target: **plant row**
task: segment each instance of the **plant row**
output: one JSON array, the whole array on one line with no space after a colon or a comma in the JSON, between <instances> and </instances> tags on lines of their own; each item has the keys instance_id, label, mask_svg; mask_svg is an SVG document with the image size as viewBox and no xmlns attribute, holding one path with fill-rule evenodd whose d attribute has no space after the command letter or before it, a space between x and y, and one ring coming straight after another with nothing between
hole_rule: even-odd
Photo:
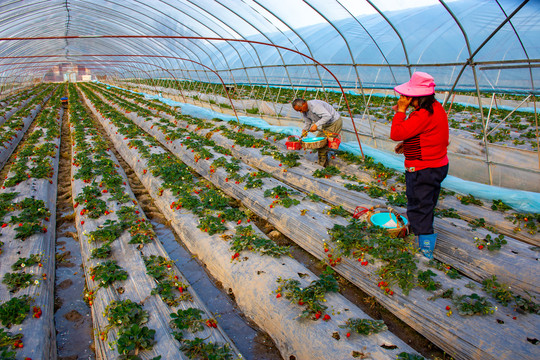
<instances>
[{"instance_id":1,"label":"plant row","mask_svg":"<svg viewBox=\"0 0 540 360\"><path fill-rule=\"evenodd\" d=\"M35 120L35 126L24 142L20 144L12 159L9 171L3 180L0 192L0 273L1 280L0 291L0 358L5 359L25 358L52 358L56 353L54 319L55 217L61 121L62 113L60 101L64 88L58 87L49 101Z\"/></svg>"},{"instance_id":2,"label":"plant row","mask_svg":"<svg viewBox=\"0 0 540 360\"><path fill-rule=\"evenodd\" d=\"M197 296L167 254L129 188L126 177L90 119L83 106L77 102L77 94L74 88L70 92L73 116L77 121L72 122L73 155L73 186L77 225L84 253L87 282L86 300L92 307L96 335L97 353L107 358L117 356L135 358L140 352L173 358L195 355L199 357L222 359L233 359L239 355Z\"/></svg>"}]
</instances>

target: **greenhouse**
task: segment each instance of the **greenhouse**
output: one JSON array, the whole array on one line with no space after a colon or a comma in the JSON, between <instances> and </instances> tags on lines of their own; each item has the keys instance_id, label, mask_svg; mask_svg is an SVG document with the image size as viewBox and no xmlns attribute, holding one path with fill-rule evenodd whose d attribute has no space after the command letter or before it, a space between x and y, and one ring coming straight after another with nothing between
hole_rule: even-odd
<instances>
[{"instance_id":1,"label":"greenhouse","mask_svg":"<svg viewBox=\"0 0 540 360\"><path fill-rule=\"evenodd\" d=\"M518 0L2 0L0 10L0 359L224 359L283 360L400 359L540 359L540 150L537 87L540 82L540 1Z\"/></svg>"}]
</instances>

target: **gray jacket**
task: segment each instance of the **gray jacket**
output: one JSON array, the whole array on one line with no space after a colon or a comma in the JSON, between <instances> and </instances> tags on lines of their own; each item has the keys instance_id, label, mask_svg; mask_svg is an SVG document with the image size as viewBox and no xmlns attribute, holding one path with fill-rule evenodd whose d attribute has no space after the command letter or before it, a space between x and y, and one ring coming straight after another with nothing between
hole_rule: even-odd
<instances>
[{"instance_id":1,"label":"gray jacket","mask_svg":"<svg viewBox=\"0 0 540 360\"><path fill-rule=\"evenodd\" d=\"M340 118L340 114L329 104L321 100L307 100L308 107L308 111L305 113L301 113L305 124L303 130L305 131L309 130L312 125L316 123L318 130L322 130L323 126L329 125L336 121Z\"/></svg>"}]
</instances>

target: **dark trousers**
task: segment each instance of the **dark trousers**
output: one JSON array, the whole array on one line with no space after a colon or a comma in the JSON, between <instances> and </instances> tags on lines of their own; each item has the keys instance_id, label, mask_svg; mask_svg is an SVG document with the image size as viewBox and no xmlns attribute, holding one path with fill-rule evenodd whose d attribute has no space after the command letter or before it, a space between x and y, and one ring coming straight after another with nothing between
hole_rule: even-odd
<instances>
[{"instance_id":1,"label":"dark trousers","mask_svg":"<svg viewBox=\"0 0 540 360\"><path fill-rule=\"evenodd\" d=\"M334 122L326 126L323 126L322 131L318 131L315 136L326 137L325 131L331 133L335 133L340 134L342 129L342 118L340 117ZM324 166L327 162L327 156L329 149L328 145L323 146L325 147L317 149L318 155L318 161L319 165Z\"/></svg>"},{"instance_id":2,"label":"dark trousers","mask_svg":"<svg viewBox=\"0 0 540 360\"><path fill-rule=\"evenodd\" d=\"M411 232L417 235L425 235L434 233L433 225L434 215L434 209L437 203L441 187L441 183L447 175L448 171L448 165L437 168L428 168L413 172L406 172L405 176L406 180L406 195L408 200L407 207L407 217L409 221Z\"/></svg>"}]
</instances>

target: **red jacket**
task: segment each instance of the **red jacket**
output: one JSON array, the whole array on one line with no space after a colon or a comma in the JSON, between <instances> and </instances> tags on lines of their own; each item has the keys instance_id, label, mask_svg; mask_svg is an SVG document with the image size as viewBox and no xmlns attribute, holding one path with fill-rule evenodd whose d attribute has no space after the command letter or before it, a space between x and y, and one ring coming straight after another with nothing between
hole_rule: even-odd
<instances>
[{"instance_id":1,"label":"red jacket","mask_svg":"<svg viewBox=\"0 0 540 360\"><path fill-rule=\"evenodd\" d=\"M449 129L447 116L442 106L438 101L433 102L433 115L423 108L412 112L406 120L406 113L398 112L394 115L392 123L390 136L393 141L403 141L404 145L405 165L406 168L414 167L416 171L427 168L436 168L448 164L447 149L449 142Z\"/></svg>"}]
</instances>

